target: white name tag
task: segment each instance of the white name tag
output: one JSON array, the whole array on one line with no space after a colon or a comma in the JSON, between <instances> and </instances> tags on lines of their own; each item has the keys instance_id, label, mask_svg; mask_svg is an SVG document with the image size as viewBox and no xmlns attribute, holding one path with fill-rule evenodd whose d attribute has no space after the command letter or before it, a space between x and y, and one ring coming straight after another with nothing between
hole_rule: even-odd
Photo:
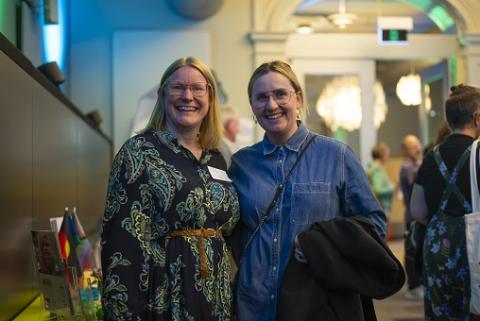
<instances>
[{"instance_id":1,"label":"white name tag","mask_svg":"<svg viewBox=\"0 0 480 321\"><path fill-rule=\"evenodd\" d=\"M226 172L226 171L221 170L210 166L207 166L211 176L212 176L213 179L218 180L229 182L231 182L231 180L228 176Z\"/></svg>"}]
</instances>

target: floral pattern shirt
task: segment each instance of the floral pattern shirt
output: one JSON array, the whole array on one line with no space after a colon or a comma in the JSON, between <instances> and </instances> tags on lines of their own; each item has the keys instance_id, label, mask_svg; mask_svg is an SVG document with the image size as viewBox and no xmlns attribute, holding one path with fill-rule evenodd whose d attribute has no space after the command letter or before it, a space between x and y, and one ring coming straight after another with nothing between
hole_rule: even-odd
<instances>
[{"instance_id":1,"label":"floral pattern shirt","mask_svg":"<svg viewBox=\"0 0 480 321\"><path fill-rule=\"evenodd\" d=\"M124 144L114 159L110 175L102 233L102 266L104 279L102 298L105 320L212 320L227 321L232 319L231 308L230 265L227 248L223 236L230 234L239 218L239 206L236 192L230 182L212 177L212 168L226 170L225 162L217 150L203 152L198 161L189 150L182 147L171 133L163 132L147 132L131 138ZM221 230L223 237L171 236L172 231L208 229ZM200 275L200 255L206 256L207 275Z\"/></svg>"}]
</instances>

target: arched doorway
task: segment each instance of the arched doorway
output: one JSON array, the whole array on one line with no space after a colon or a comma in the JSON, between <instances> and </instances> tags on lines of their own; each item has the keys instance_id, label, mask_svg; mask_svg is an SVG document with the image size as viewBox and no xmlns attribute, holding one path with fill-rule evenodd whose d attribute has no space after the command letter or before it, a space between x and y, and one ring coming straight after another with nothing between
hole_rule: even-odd
<instances>
[{"instance_id":1,"label":"arched doorway","mask_svg":"<svg viewBox=\"0 0 480 321\"><path fill-rule=\"evenodd\" d=\"M455 63L459 82L480 83L480 52L477 48L480 41L475 34L480 31L480 25L470 12L480 12L480 3L472 0L456 0L446 1L438 0L422 1L424 8L416 0L404 0L398 1L399 5L415 7L417 11L425 11L424 15L431 16L430 12L437 4L449 10L456 23L454 33L446 34L441 31L436 33L431 39L427 39L425 35L412 35L411 40L407 46L392 48L380 47L376 42L375 33L356 35L342 41L340 37L346 37L345 34L335 35L325 32L300 37L289 30L287 21L298 9L299 5L337 1L335 0L301 1L276 0L278 1L254 1L254 31L250 36L254 49L253 67L265 61L279 58L289 60L295 68L304 69L301 65L305 62L311 63L315 61L318 66L325 62L335 61L339 67L347 61L351 64L356 61L397 60L434 59L438 62L455 57ZM358 154L364 165L370 160L369 151L376 141L377 137L377 132L371 119L372 111L368 109L373 98L367 88L363 88L363 97L364 105L362 125L359 131ZM321 69L302 71L301 78L305 78L308 73L321 74ZM378 1L370 0L346 0L353 2L357 1L372 2L372 9ZM418 129L418 136L422 135L423 129ZM368 84L370 82L361 79L360 83ZM350 73L358 74L358 70L351 70Z\"/></svg>"}]
</instances>

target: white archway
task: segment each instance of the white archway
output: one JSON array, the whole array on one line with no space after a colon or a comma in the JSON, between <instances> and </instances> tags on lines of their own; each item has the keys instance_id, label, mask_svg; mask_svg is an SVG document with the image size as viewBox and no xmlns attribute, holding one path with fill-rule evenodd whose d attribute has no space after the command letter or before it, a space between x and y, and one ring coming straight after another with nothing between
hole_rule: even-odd
<instances>
[{"instance_id":1,"label":"white archway","mask_svg":"<svg viewBox=\"0 0 480 321\"><path fill-rule=\"evenodd\" d=\"M295 56L288 53L287 43L291 37L286 29L286 22L296 9L302 2L302 0L257 0L253 2L253 31L250 35L254 51L253 67L257 66L261 63L269 60L280 59L286 60L291 59L295 60ZM453 45L455 51L464 60L463 81L475 84L480 85L480 21L476 16L480 11L480 1L476 0L447 0L450 5L456 10L463 20L462 23L457 25L457 38L466 40L466 46L460 49L459 46ZM361 148L363 151L361 157L363 165L369 160L369 153L365 152L369 150L375 142L376 136L376 131L372 124L366 124L361 128L360 143ZM334 59L335 55L328 57L312 57L312 51L310 47L308 55L309 59ZM413 4L413 0L403 0L406 5ZM408 52L405 57L409 56ZM417 46L411 46L417 48Z\"/></svg>"},{"instance_id":2,"label":"white archway","mask_svg":"<svg viewBox=\"0 0 480 321\"><path fill-rule=\"evenodd\" d=\"M254 31L259 32L285 32L285 22L288 18L302 2L302 0L256 0L254 4ZM480 11L480 1L476 0L445 0L464 18L466 30L463 31L467 34L471 34L480 33L480 21L478 18L478 14ZM405 4L407 5L412 1L408 0L404 0Z\"/></svg>"}]
</instances>

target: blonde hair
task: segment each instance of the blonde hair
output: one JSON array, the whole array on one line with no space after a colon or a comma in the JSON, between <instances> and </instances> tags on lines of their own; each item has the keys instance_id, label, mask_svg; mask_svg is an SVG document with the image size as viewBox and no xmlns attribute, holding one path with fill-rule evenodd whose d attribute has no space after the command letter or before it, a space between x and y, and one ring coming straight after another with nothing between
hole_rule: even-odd
<instances>
[{"instance_id":1,"label":"blonde hair","mask_svg":"<svg viewBox=\"0 0 480 321\"><path fill-rule=\"evenodd\" d=\"M306 110L306 107L304 103L304 94L297 77L288 63L278 60L264 63L255 69L251 77L248 84L248 95L250 103L251 104L253 86L256 80L262 76L270 72L276 72L286 77L289 81L294 89L296 94L300 94L300 108L299 110L301 115L305 114Z\"/></svg>"},{"instance_id":2,"label":"blonde hair","mask_svg":"<svg viewBox=\"0 0 480 321\"><path fill-rule=\"evenodd\" d=\"M209 67L199 59L194 57L184 57L173 62L165 71L161 79L158 91L158 98L148 124L142 132L150 130L157 131L164 129L166 116L165 95L165 87L168 79L175 71L184 66L189 66L198 70L205 78L208 84L209 102L209 108L207 114L201 123L199 134L199 142L201 147L205 149L213 149L218 147L221 139L223 128L220 120L219 109L219 104L217 94L216 81Z\"/></svg>"}]
</instances>

